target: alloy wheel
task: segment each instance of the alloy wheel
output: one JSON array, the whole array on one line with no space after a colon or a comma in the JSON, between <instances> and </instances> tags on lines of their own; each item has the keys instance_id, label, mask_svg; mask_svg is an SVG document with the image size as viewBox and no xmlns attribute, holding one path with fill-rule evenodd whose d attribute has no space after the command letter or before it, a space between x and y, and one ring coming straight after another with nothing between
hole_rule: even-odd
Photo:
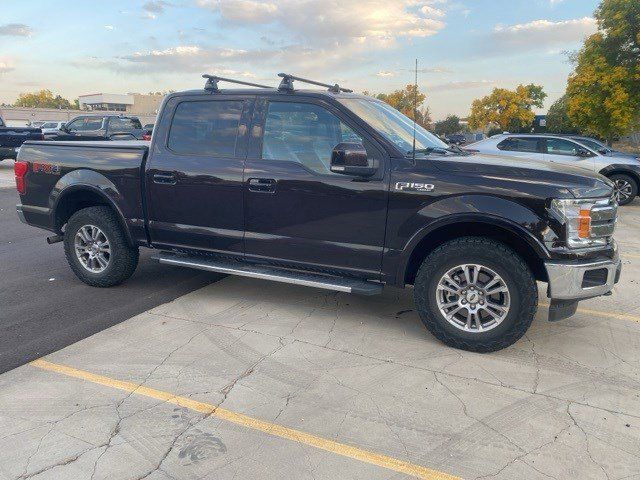
<instances>
[{"instance_id":1,"label":"alloy wheel","mask_svg":"<svg viewBox=\"0 0 640 480\"><path fill-rule=\"evenodd\" d=\"M111 259L111 250L109 241L104 232L94 225L83 225L76 233L74 240L75 253L82 266L91 273L101 273L108 267Z\"/></svg>"},{"instance_id":2,"label":"alloy wheel","mask_svg":"<svg viewBox=\"0 0 640 480\"><path fill-rule=\"evenodd\" d=\"M436 287L436 298L439 311L450 324L459 329L467 332L478 333L493 329L499 325L506 317L510 308L510 294L508 286L501 276L491 269L485 266L476 264L464 264L455 267L446 272L441 278Z\"/></svg>"},{"instance_id":3,"label":"alloy wheel","mask_svg":"<svg viewBox=\"0 0 640 480\"><path fill-rule=\"evenodd\" d=\"M615 196L618 203L622 203L628 200L631 196L633 192L633 188L631 184L627 181L623 179L615 179L614 186Z\"/></svg>"}]
</instances>

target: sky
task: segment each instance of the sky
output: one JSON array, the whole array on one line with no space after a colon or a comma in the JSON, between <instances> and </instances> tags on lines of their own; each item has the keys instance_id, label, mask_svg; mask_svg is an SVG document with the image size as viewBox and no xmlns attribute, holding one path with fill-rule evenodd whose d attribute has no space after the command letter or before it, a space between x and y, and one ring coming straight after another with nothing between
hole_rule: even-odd
<instances>
[{"instance_id":1,"label":"sky","mask_svg":"<svg viewBox=\"0 0 640 480\"><path fill-rule=\"evenodd\" d=\"M341 85L358 91L389 92L413 83L415 58L419 64L418 82L435 121L451 114L467 117L472 100L487 94L495 87L514 88L519 83L541 83L549 96L543 111L564 92L567 77L572 68L565 53L579 49L583 39L597 29L593 16L598 0L202 0L86 1L3 0L0 18L0 102L13 103L19 94L46 88L73 100L82 94L148 92L202 88L201 73L217 74L277 86L279 71Z\"/></svg>"}]
</instances>

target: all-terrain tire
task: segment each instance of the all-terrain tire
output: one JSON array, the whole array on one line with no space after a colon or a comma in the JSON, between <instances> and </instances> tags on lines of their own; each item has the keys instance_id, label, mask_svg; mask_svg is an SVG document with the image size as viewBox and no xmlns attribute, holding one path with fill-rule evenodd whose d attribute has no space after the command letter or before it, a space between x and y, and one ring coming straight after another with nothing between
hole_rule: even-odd
<instances>
[{"instance_id":1,"label":"all-terrain tire","mask_svg":"<svg viewBox=\"0 0 640 480\"><path fill-rule=\"evenodd\" d=\"M82 209L73 214L67 223L64 233L64 249L67 260L72 270L78 278L88 285L98 287L108 287L120 284L132 276L137 266L139 258L138 248L130 245L124 231L113 210L104 206L97 206ZM108 240L110 248L110 257L106 268L97 274L85 268L76 254L75 241L76 235L81 228L88 225L95 226L102 231Z\"/></svg>"},{"instance_id":2,"label":"all-terrain tire","mask_svg":"<svg viewBox=\"0 0 640 480\"><path fill-rule=\"evenodd\" d=\"M451 347L476 352L488 352L500 350L513 344L524 335L533 320L537 308L538 292L535 279L527 264L512 250L502 243L481 237L463 237L448 242L434 249L423 261L417 273L414 285L414 299L416 308L423 323L434 336ZM451 269L464 264L479 264L489 268L498 274L504 281L509 290L510 298L510 308L503 320L494 328L484 331L466 331L451 324L440 310L437 303L437 286L444 274Z\"/></svg>"}]
</instances>

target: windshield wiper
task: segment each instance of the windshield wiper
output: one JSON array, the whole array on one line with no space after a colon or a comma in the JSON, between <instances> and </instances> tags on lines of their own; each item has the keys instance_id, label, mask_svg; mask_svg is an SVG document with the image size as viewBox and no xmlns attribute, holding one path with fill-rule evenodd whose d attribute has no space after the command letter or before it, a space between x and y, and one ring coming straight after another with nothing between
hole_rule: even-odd
<instances>
[{"instance_id":1,"label":"windshield wiper","mask_svg":"<svg viewBox=\"0 0 640 480\"><path fill-rule=\"evenodd\" d=\"M453 151L448 149L439 147L429 147L425 148L412 150L407 151L407 154L410 155L414 153L419 154L427 154L432 153L447 154L447 152L451 151Z\"/></svg>"}]
</instances>

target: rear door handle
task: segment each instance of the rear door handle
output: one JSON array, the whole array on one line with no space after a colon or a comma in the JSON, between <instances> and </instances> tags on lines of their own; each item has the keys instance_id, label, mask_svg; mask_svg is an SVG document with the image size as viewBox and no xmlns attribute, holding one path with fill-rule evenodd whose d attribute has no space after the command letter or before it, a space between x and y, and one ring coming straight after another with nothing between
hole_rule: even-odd
<instances>
[{"instance_id":1,"label":"rear door handle","mask_svg":"<svg viewBox=\"0 0 640 480\"><path fill-rule=\"evenodd\" d=\"M259 178L250 178L248 181L248 186L249 190L253 192L272 193L276 192L276 185L277 183L275 179Z\"/></svg>"},{"instance_id":2,"label":"rear door handle","mask_svg":"<svg viewBox=\"0 0 640 480\"><path fill-rule=\"evenodd\" d=\"M177 182L176 177L174 173L157 173L153 175L153 182L157 184L171 185L175 185Z\"/></svg>"}]
</instances>

